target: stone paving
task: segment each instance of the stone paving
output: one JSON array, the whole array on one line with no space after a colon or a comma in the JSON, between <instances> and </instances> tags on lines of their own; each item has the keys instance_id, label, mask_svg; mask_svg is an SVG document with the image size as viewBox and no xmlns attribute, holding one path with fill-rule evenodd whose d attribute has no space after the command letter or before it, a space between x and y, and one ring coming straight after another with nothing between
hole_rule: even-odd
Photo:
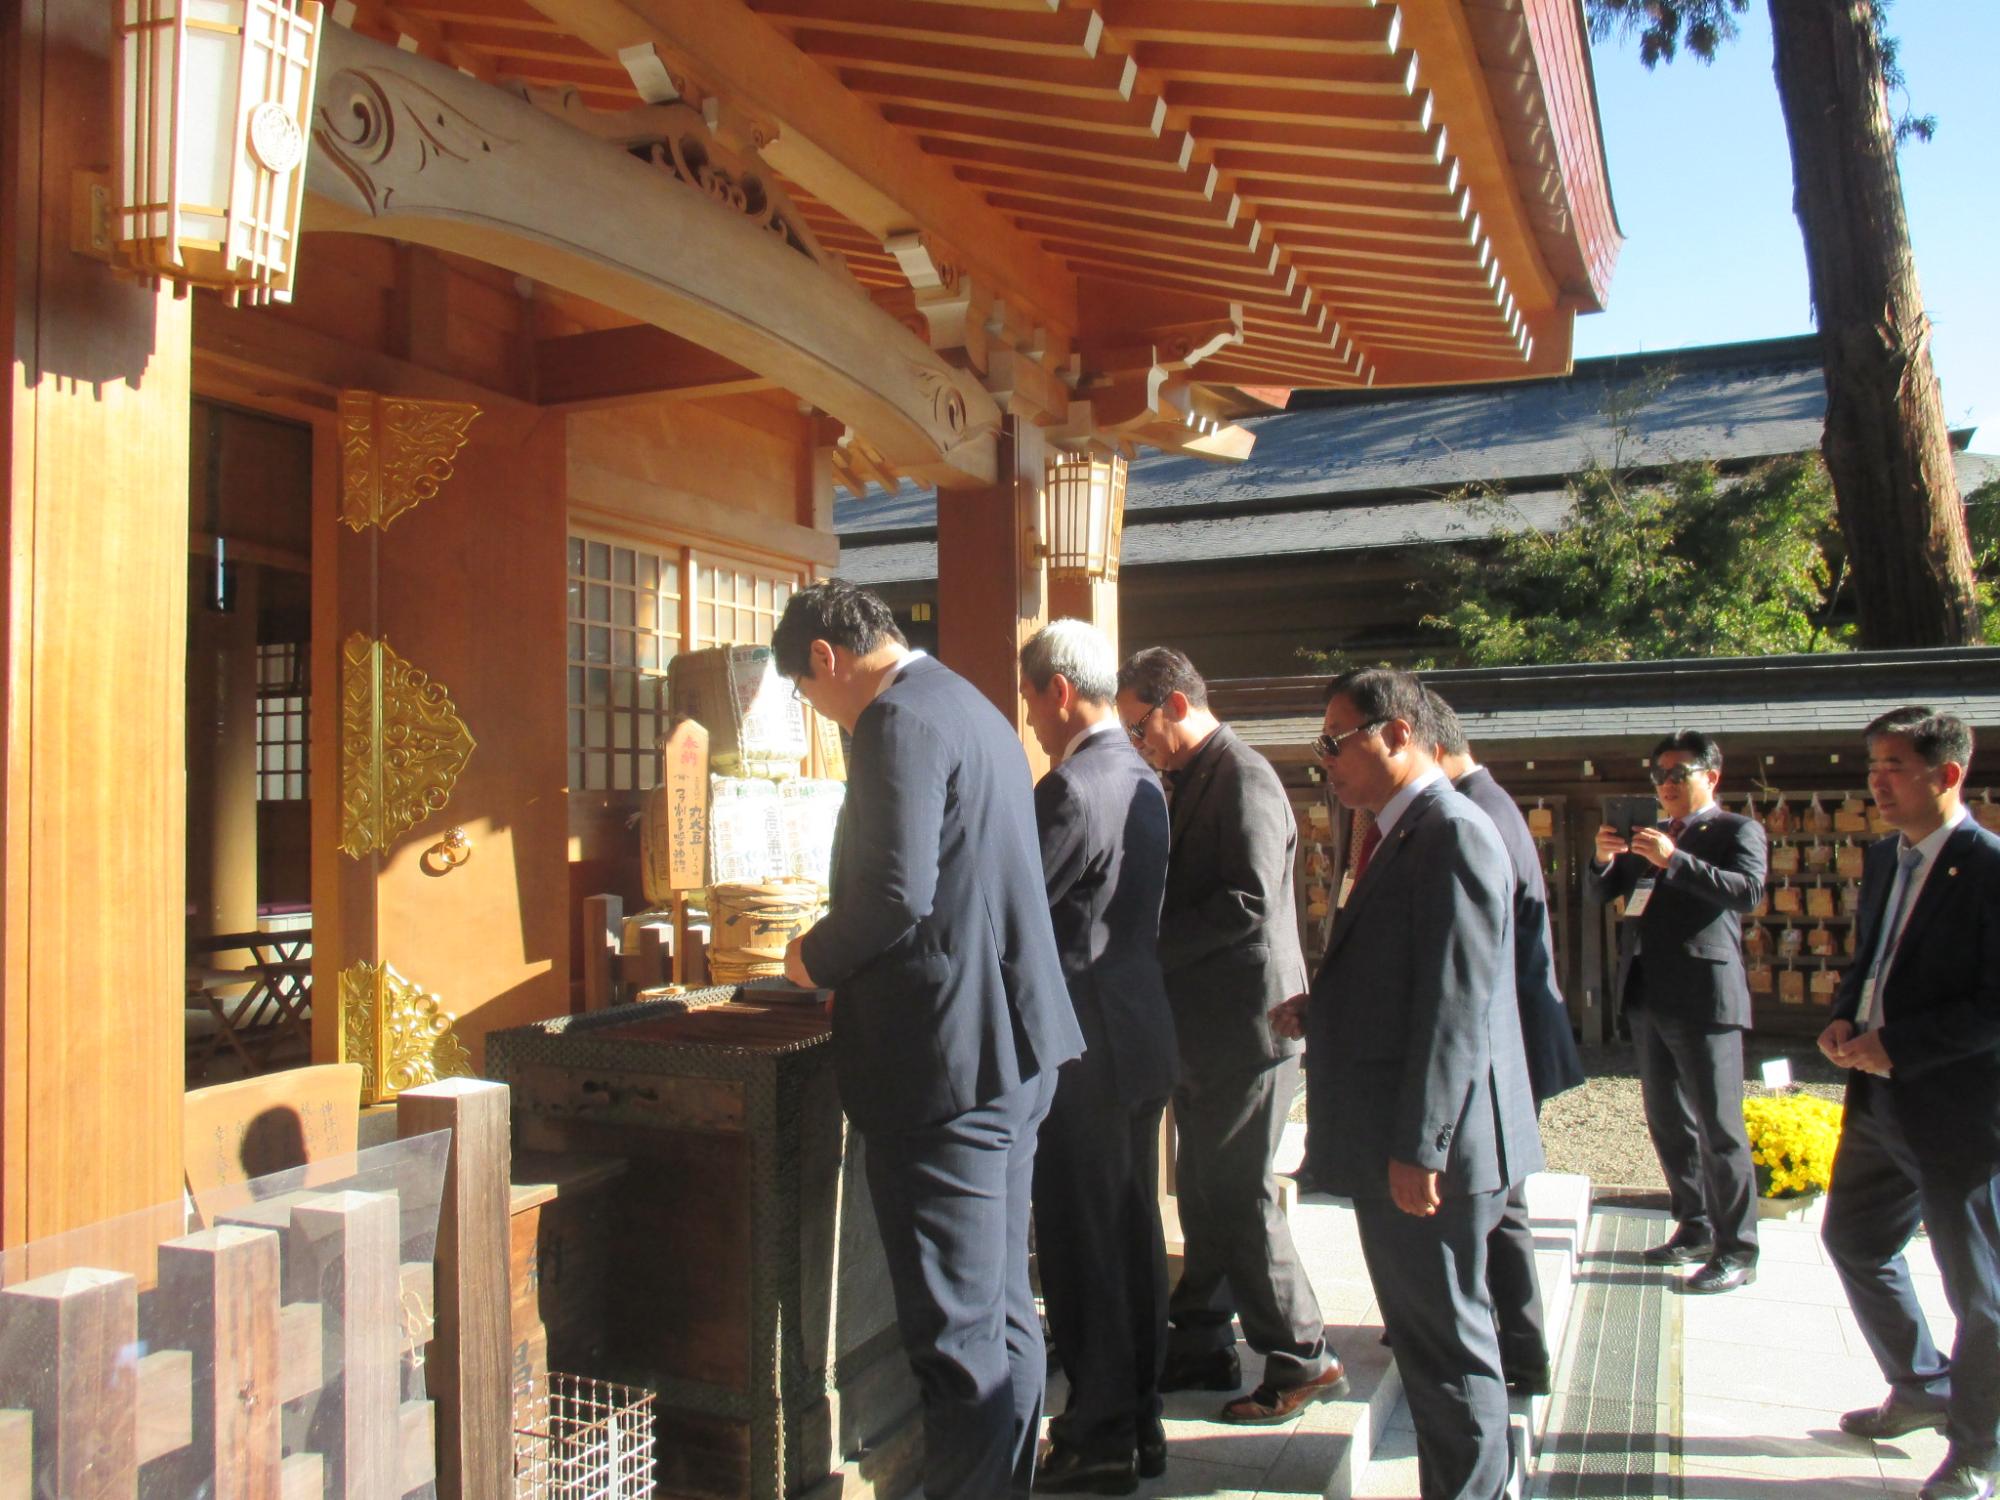
<instances>
[{"instance_id":1,"label":"stone paving","mask_svg":"<svg viewBox=\"0 0 2000 1500\"><path fill-rule=\"evenodd\" d=\"M1759 1280L1723 1297L1678 1297L1679 1494L1686 1500L1753 1500L1797 1494L1828 1499L1913 1494L1943 1456L1943 1437L1929 1432L1873 1444L1838 1432L1839 1412L1879 1401L1886 1391L1820 1246L1816 1222L1766 1222ZM1142 1496L1324 1496L1331 1500L1416 1500L1414 1437L1361 1259L1351 1209L1337 1199L1307 1198L1293 1208L1293 1231L1353 1386L1346 1399L1318 1403L1280 1427L1244 1430L1211 1420L1226 1395L1183 1392L1167 1398L1170 1468L1162 1479L1141 1484ZM1556 1325L1567 1324L1571 1273L1581 1246L1588 1185L1581 1178L1544 1176L1531 1181L1531 1208L1541 1249L1544 1292ZM1911 1248L1911 1265L1935 1335L1947 1346L1953 1325L1934 1264L1921 1238ZM1540 1430L1548 1402L1517 1406L1516 1425ZM1257 1378L1257 1360L1242 1346L1247 1385ZM1296 1126L1280 1164L1298 1154ZM1052 1410L1063 1400L1059 1381L1050 1394ZM1569 1372L1559 1360L1559 1395Z\"/></svg>"}]
</instances>

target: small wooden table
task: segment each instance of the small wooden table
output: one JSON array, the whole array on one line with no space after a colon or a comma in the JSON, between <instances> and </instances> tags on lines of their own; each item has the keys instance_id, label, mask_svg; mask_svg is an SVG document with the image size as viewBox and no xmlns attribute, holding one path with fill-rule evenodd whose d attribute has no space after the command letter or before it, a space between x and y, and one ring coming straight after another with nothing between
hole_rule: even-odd
<instances>
[{"instance_id":1,"label":"small wooden table","mask_svg":"<svg viewBox=\"0 0 2000 1500\"><path fill-rule=\"evenodd\" d=\"M189 941L186 1002L188 1009L206 1009L217 1025L199 1065L205 1068L226 1044L252 1073L268 1067L272 1053L287 1040L297 1040L308 1057L311 1049L311 929L218 934ZM204 961L237 950L249 952L252 962L240 968L219 967Z\"/></svg>"}]
</instances>

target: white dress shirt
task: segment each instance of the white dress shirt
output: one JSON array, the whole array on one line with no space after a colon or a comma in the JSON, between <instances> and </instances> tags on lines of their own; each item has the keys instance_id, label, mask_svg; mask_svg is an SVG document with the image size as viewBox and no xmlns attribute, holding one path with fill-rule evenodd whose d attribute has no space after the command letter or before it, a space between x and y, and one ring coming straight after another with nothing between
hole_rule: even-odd
<instances>
[{"instance_id":1,"label":"white dress shirt","mask_svg":"<svg viewBox=\"0 0 2000 1500\"><path fill-rule=\"evenodd\" d=\"M1948 819L1913 847L1922 858L1911 873L1899 868L1889 894L1886 910L1900 913L1895 930L1884 935L1878 949L1882 961L1874 967L1877 973L1885 975L1894 957L1904 929L1921 895L1925 883L1945 842L1969 815L1962 803ZM1897 846L1899 855L1911 846L1899 836ZM1906 898L1901 889L1907 879L1910 888Z\"/></svg>"},{"instance_id":2,"label":"white dress shirt","mask_svg":"<svg viewBox=\"0 0 2000 1500\"><path fill-rule=\"evenodd\" d=\"M1103 717L1079 730L1066 745L1059 762L1067 761L1087 738L1095 734L1108 733L1114 730L1123 731L1122 722L1114 712L1107 712Z\"/></svg>"},{"instance_id":3,"label":"white dress shirt","mask_svg":"<svg viewBox=\"0 0 2000 1500\"><path fill-rule=\"evenodd\" d=\"M1380 839L1385 842L1400 818L1419 793L1436 781L1443 780L1443 772L1434 765L1398 791L1377 814L1375 826L1380 830Z\"/></svg>"}]
</instances>

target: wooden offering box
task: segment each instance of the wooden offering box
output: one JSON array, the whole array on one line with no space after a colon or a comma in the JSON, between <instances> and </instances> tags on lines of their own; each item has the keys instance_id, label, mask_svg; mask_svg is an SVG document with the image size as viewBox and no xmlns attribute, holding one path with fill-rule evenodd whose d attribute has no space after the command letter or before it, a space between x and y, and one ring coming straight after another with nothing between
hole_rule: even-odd
<instances>
[{"instance_id":1,"label":"wooden offering box","mask_svg":"<svg viewBox=\"0 0 2000 1500\"><path fill-rule=\"evenodd\" d=\"M819 1005L754 1000L747 991L711 991L493 1033L487 1040L488 1073L511 1087L516 1151L580 1153L623 1158L629 1170L609 1187L609 1243L601 1339L605 1368L577 1372L656 1386L658 1477L662 1495L773 1500L804 1494L866 1449L910 1448L918 1395L896 1332L886 1269L860 1169L860 1138L848 1136L835 1093L828 1020Z\"/></svg>"}]
</instances>

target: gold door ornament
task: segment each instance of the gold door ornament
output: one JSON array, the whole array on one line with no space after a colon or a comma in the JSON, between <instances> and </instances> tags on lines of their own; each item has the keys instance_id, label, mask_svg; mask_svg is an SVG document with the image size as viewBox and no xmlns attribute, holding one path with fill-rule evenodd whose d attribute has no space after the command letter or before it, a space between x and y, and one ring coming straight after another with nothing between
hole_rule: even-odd
<instances>
[{"instance_id":1,"label":"gold door ornament","mask_svg":"<svg viewBox=\"0 0 2000 1500\"><path fill-rule=\"evenodd\" d=\"M359 961L340 974L339 993L343 1061L361 1065L363 1105L391 1102L400 1092L449 1077L472 1076L469 1052L453 1032L456 1015L442 1008L441 998L402 977L389 965Z\"/></svg>"},{"instance_id":2,"label":"gold door ornament","mask_svg":"<svg viewBox=\"0 0 2000 1500\"><path fill-rule=\"evenodd\" d=\"M343 648L342 736L342 835L339 847L355 858L386 848L397 835L444 807L475 745L445 688L397 654L387 643L356 632L348 637Z\"/></svg>"},{"instance_id":3,"label":"gold door ornament","mask_svg":"<svg viewBox=\"0 0 2000 1500\"><path fill-rule=\"evenodd\" d=\"M386 529L399 515L435 495L452 474L452 463L467 441L470 424L482 413L474 404L384 396L370 391L348 390L340 394L338 423L341 457L342 521L358 533L373 525Z\"/></svg>"}]
</instances>

